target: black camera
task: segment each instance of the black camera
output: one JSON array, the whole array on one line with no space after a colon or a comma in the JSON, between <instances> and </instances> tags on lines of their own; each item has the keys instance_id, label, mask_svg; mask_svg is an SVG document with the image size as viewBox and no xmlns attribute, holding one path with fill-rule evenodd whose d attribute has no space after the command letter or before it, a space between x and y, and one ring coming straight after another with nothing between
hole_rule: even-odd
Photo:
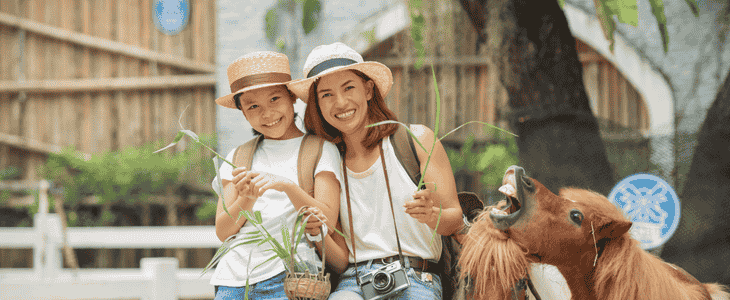
<instances>
[{"instance_id":1,"label":"black camera","mask_svg":"<svg viewBox=\"0 0 730 300\"><path fill-rule=\"evenodd\" d=\"M360 277L360 286L366 299L370 300L385 299L395 296L400 292L406 289L411 285L405 269L401 266L400 261L395 261Z\"/></svg>"}]
</instances>

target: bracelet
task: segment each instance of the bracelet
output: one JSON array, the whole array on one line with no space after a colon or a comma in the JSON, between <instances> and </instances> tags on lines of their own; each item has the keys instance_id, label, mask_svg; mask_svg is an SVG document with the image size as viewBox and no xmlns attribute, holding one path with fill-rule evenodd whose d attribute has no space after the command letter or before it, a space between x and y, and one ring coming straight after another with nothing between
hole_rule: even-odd
<instances>
[{"instance_id":1,"label":"bracelet","mask_svg":"<svg viewBox=\"0 0 730 300\"><path fill-rule=\"evenodd\" d=\"M321 235L313 235L315 236L308 234L310 233L306 233L306 236L309 241L314 242L321 242L322 240L322 239Z\"/></svg>"}]
</instances>

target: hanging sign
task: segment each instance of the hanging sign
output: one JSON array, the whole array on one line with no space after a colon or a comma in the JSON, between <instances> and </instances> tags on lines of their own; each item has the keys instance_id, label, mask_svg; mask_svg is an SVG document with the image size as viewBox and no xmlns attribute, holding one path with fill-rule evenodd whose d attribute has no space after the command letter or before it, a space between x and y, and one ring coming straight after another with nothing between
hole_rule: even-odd
<instances>
[{"instance_id":1,"label":"hanging sign","mask_svg":"<svg viewBox=\"0 0 730 300\"><path fill-rule=\"evenodd\" d=\"M664 244L674 233L679 223L680 217L680 204L679 199L672 187L664 180L656 176L648 174L635 174L624 179L615 186L611 191L608 198L612 203L622 209L629 220L633 222L630 232L632 237L640 242L643 249L648 250L656 248Z\"/></svg>"},{"instance_id":2,"label":"hanging sign","mask_svg":"<svg viewBox=\"0 0 730 300\"><path fill-rule=\"evenodd\" d=\"M175 35L182 31L187 25L190 15L190 5L189 0L154 0L153 5L154 15L153 19L158 29L162 32L169 35Z\"/></svg>"}]
</instances>

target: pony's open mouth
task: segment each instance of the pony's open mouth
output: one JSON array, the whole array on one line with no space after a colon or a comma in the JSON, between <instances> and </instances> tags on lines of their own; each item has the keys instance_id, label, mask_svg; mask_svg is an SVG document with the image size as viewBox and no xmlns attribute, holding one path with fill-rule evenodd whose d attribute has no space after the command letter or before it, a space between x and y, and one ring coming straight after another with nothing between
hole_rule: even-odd
<instances>
[{"instance_id":1,"label":"pony's open mouth","mask_svg":"<svg viewBox=\"0 0 730 300\"><path fill-rule=\"evenodd\" d=\"M516 223L525 212L529 210L529 198L526 194L534 192L534 186L531 179L524 175L524 169L517 166L512 166L507 171L503 179L502 185L499 189L506 197L504 202L500 201L501 207L490 211L490 218L497 229L506 230L511 226Z\"/></svg>"},{"instance_id":2,"label":"pony's open mouth","mask_svg":"<svg viewBox=\"0 0 730 300\"><path fill-rule=\"evenodd\" d=\"M495 214L500 214L507 215L518 211L522 206L518 198L516 193L516 189L514 183L514 176L510 177L504 179L503 185L498 190L505 195L506 205L499 209L500 213L495 212Z\"/></svg>"}]
</instances>

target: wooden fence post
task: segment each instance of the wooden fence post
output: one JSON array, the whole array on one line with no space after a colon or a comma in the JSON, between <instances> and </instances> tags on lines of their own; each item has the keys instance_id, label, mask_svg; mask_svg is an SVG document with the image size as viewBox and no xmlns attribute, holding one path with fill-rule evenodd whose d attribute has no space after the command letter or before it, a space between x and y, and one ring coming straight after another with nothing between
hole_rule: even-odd
<instances>
[{"instance_id":1,"label":"wooden fence post","mask_svg":"<svg viewBox=\"0 0 730 300\"><path fill-rule=\"evenodd\" d=\"M174 258L141 258L141 272L148 281L146 295L142 300L177 300L178 298L177 276L178 266L178 261Z\"/></svg>"}]
</instances>

